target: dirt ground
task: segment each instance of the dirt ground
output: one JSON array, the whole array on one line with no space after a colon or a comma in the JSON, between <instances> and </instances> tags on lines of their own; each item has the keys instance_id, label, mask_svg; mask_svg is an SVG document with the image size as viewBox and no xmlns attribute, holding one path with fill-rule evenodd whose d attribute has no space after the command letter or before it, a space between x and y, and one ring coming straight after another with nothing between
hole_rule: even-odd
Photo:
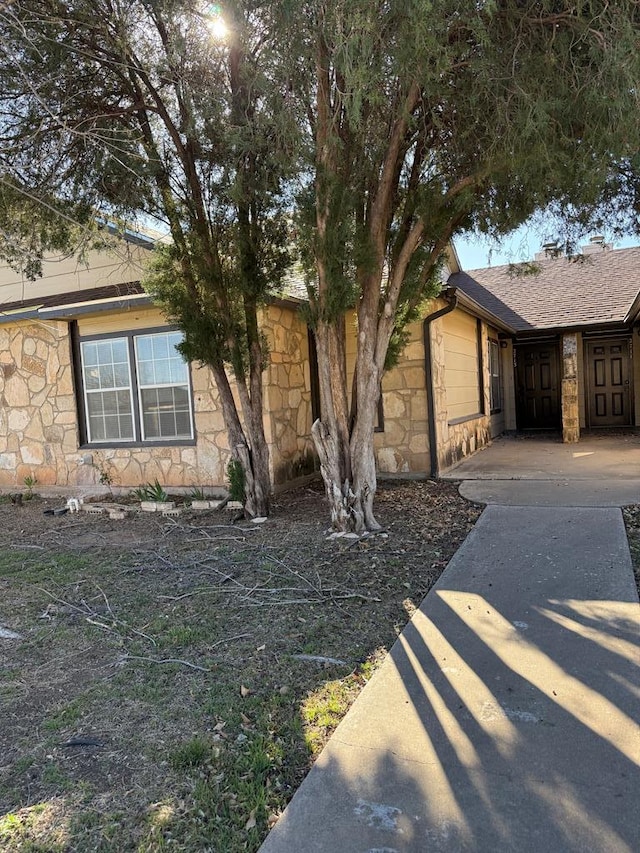
<instances>
[{"instance_id":1,"label":"dirt ground","mask_svg":"<svg viewBox=\"0 0 640 853\"><path fill-rule=\"evenodd\" d=\"M18 507L6 500L0 503L0 626L21 635L19 640L0 639L0 850L58 853L69 851L255 851L334 728L476 520L481 509L460 498L454 483L384 483L377 497L377 513L386 533L359 540L326 539L327 514L320 488L310 487L279 496L266 525L234 522L230 511L186 511L177 519L136 512L121 521L85 514L50 517L42 512L57 505L35 498Z\"/></svg>"}]
</instances>

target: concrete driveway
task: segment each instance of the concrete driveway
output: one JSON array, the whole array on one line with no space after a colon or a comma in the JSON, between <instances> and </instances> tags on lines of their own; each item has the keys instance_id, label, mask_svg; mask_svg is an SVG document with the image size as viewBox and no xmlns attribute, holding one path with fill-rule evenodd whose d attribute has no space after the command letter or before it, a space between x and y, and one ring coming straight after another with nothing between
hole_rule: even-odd
<instances>
[{"instance_id":1,"label":"concrete driveway","mask_svg":"<svg viewBox=\"0 0 640 853\"><path fill-rule=\"evenodd\" d=\"M528 506L621 506L640 503L640 435L619 433L585 436L578 444L564 444L556 437L500 436L489 446L453 466L441 475L442 479L461 480L460 493L466 498L481 503Z\"/></svg>"}]
</instances>

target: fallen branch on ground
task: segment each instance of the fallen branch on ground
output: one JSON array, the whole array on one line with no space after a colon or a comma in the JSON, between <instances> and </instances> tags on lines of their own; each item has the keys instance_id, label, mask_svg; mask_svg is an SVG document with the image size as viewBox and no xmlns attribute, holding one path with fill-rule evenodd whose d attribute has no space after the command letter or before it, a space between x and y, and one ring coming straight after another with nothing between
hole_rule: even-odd
<instances>
[{"instance_id":1,"label":"fallen branch on ground","mask_svg":"<svg viewBox=\"0 0 640 853\"><path fill-rule=\"evenodd\" d=\"M330 657L307 654L294 654L290 656L297 660L308 662L312 662L333 665L347 665L346 661Z\"/></svg>"},{"instance_id":2,"label":"fallen branch on ground","mask_svg":"<svg viewBox=\"0 0 640 853\"><path fill-rule=\"evenodd\" d=\"M203 667L185 660L170 658L160 659L144 656L128 655L128 654L119 659L118 665L122 665L131 660L136 660L149 662L155 664L178 664L200 671L207 673L212 673L212 669Z\"/></svg>"}]
</instances>

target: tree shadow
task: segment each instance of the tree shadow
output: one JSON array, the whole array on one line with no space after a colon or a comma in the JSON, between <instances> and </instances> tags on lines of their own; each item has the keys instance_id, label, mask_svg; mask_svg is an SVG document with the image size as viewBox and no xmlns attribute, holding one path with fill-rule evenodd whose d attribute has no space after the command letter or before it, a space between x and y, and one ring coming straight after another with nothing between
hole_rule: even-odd
<instances>
[{"instance_id":1,"label":"tree shadow","mask_svg":"<svg viewBox=\"0 0 640 853\"><path fill-rule=\"evenodd\" d=\"M548 598L523 610L521 597L510 598L469 571L466 578L445 575L431 591L328 744L289 807L261 849L261 853L340 851L359 853L409 853L470 850L631 851L640 849L640 828L637 821L637 794L640 784L640 728L637 721L640 690L640 650L637 640L638 605L630 600Z\"/></svg>"}]
</instances>

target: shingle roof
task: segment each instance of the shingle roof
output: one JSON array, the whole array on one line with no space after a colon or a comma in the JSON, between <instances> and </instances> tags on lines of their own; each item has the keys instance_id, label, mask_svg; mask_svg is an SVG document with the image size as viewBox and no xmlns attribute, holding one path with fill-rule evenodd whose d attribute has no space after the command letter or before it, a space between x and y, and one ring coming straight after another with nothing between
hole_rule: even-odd
<instances>
[{"instance_id":1,"label":"shingle roof","mask_svg":"<svg viewBox=\"0 0 640 853\"><path fill-rule=\"evenodd\" d=\"M604 250L570 260L565 257L536 261L541 271L530 275L514 275L510 265L474 270L453 274L449 279L448 284L461 290L481 305L518 331L590 326L612 323L622 323L640 290L640 246L628 249Z\"/></svg>"}]
</instances>

